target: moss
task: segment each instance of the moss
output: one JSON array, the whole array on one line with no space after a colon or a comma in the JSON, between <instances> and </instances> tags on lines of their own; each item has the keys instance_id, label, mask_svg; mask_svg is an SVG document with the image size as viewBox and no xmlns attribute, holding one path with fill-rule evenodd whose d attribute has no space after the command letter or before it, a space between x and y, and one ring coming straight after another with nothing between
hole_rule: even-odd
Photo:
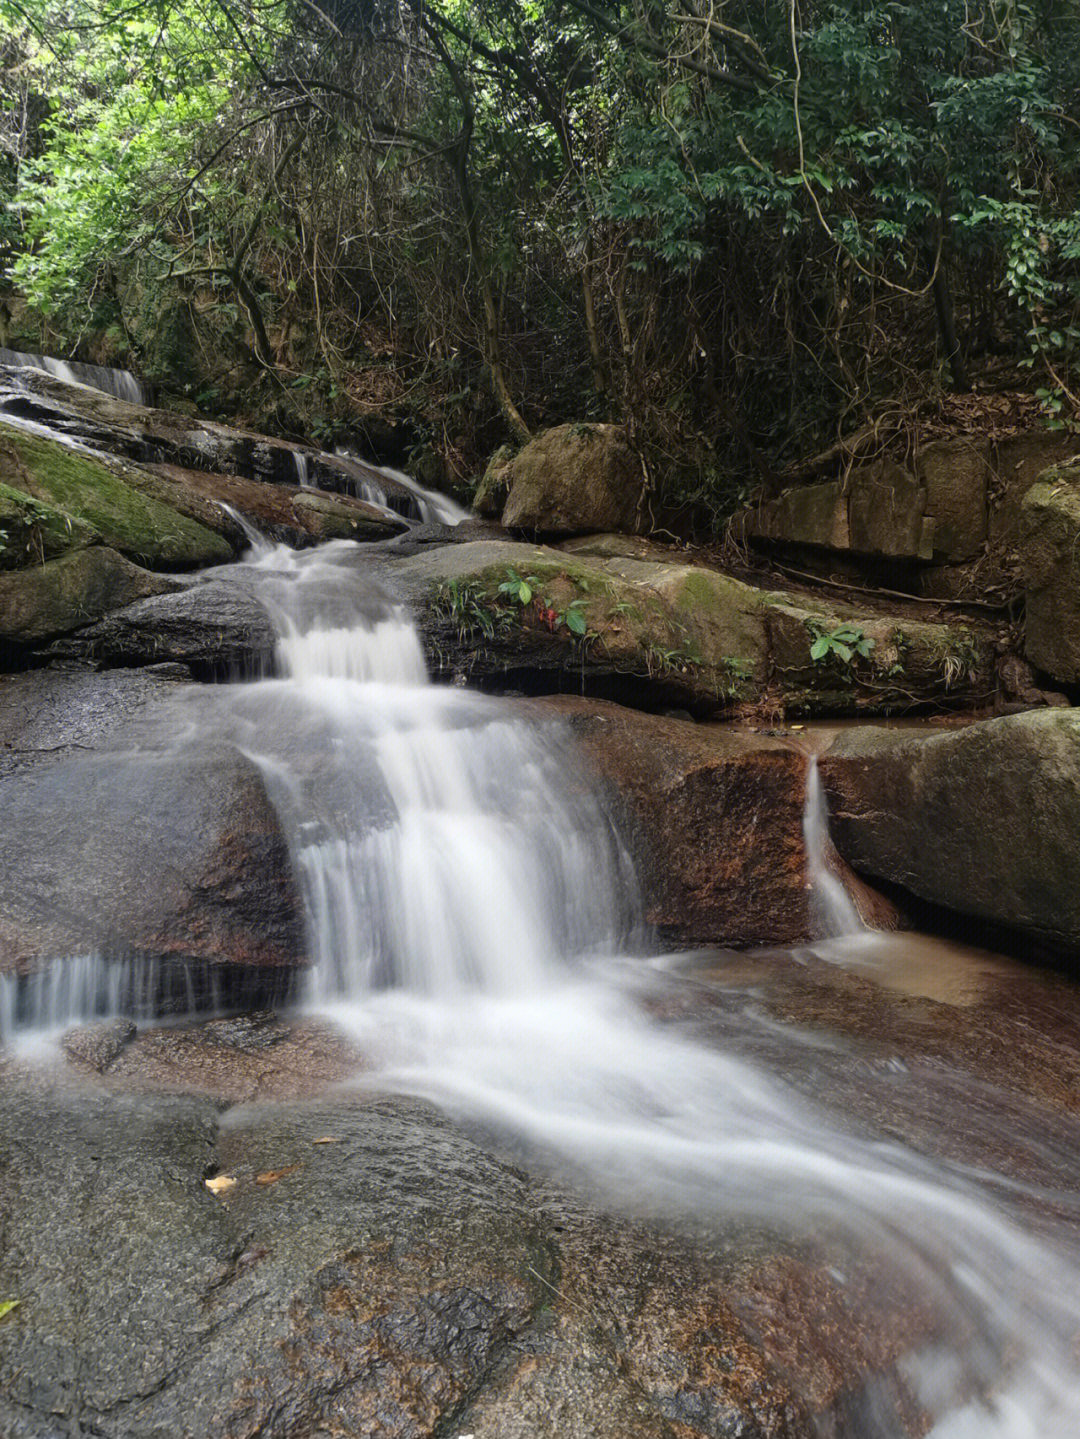
<instances>
[{"instance_id":1,"label":"moss","mask_svg":"<svg viewBox=\"0 0 1080 1439\"><path fill-rule=\"evenodd\" d=\"M226 560L233 556L230 547L221 536L154 499L133 489L113 470L92 455L0 423L0 479L15 481L17 488L74 521L90 527L109 546L154 568L184 568Z\"/></svg>"},{"instance_id":2,"label":"moss","mask_svg":"<svg viewBox=\"0 0 1080 1439\"><path fill-rule=\"evenodd\" d=\"M0 483L0 570L18 568L31 564L39 564L75 549L86 547L100 538L96 530L81 520L75 519L50 505L6 484Z\"/></svg>"}]
</instances>

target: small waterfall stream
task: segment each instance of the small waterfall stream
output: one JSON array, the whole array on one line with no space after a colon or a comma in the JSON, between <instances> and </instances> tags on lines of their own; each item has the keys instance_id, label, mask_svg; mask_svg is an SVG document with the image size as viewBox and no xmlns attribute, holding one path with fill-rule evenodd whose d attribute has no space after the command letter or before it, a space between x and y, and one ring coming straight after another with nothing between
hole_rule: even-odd
<instances>
[{"instance_id":1,"label":"small waterfall stream","mask_svg":"<svg viewBox=\"0 0 1080 1439\"><path fill-rule=\"evenodd\" d=\"M805 843L807 874L811 889L811 905L820 928L822 938L833 939L864 932L865 926L851 897L837 873L833 863L833 849L829 834L828 809L816 756L811 756L808 765L802 829Z\"/></svg>"},{"instance_id":2,"label":"small waterfall stream","mask_svg":"<svg viewBox=\"0 0 1080 1439\"><path fill-rule=\"evenodd\" d=\"M883 1286L917 1287L929 1315L926 1343L909 1353L886 1391L842 1433L849 1439L894 1439L908 1433L904 1406L920 1407L937 1439L1070 1439L1080 1431L1080 1264L1061 1236L1038 1232L998 1189L830 1114L784 1080L804 1040L770 1030L771 1058L745 1057L735 1031L729 1045L710 1045L650 1017L646 991L681 981L645 964L648 942L630 864L618 835L556 732L538 732L507 702L430 684L411 617L360 565L361 547L340 541L304 553L262 543L245 568L278 624L280 678L221 687L214 694L214 727L259 765L288 839L305 901L313 970L306 1003L331 1015L363 1045L374 1066L356 1083L421 1097L555 1161L613 1207L721 1224L734 1220L795 1237L834 1233L881 1265ZM825 812L815 768L808 785L807 840L833 928L850 925L854 913L825 882Z\"/></svg>"},{"instance_id":3,"label":"small waterfall stream","mask_svg":"<svg viewBox=\"0 0 1080 1439\"><path fill-rule=\"evenodd\" d=\"M251 725L250 752L260 763L288 833L306 896L315 968L309 1002L330 1013L362 1043L377 1066L362 1082L415 1094L560 1160L614 1205L769 1225L793 1235L838 1228L904 1283L916 1282L936 1315L933 1341L907 1358L897 1380L905 1393L860 1416L850 1439L886 1439L906 1432L903 1402L923 1408L938 1439L1064 1439L1080 1431L1080 1268L1073 1257L1033 1233L967 1175L953 1173L899 1145L859 1134L784 1084L782 1043L778 1070L697 1042L649 1019L640 1002L642 932L626 856L598 804L574 784L572 761L498 702L429 684L409 615L366 583L360 608L326 553L298 557L278 548L256 559L273 581L285 678L249 687L237 709ZM848 896L825 884L825 811L815 767L807 796L808 837L834 929L859 924ZM303 733L304 750L284 737Z\"/></svg>"}]
</instances>

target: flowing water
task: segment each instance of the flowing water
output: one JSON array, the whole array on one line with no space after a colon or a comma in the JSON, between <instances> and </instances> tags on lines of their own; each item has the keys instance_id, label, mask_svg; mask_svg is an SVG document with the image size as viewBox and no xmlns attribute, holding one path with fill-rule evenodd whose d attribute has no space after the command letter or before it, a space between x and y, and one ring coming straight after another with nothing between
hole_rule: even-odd
<instances>
[{"instance_id":1,"label":"flowing water","mask_svg":"<svg viewBox=\"0 0 1080 1439\"><path fill-rule=\"evenodd\" d=\"M67 383L84 385L130 403L143 405L150 404L150 391L130 371L72 361L68 361L33 353L0 348L0 364L16 368L30 368L42 370Z\"/></svg>"},{"instance_id":2,"label":"flowing water","mask_svg":"<svg viewBox=\"0 0 1080 1439\"><path fill-rule=\"evenodd\" d=\"M430 684L409 613L374 581L359 546L340 541L306 554L264 544L252 552L244 579L256 585L279 628L279 678L215 690L214 726L259 765L284 826L305 900L314 968L306 1003L330 1014L364 1046L374 1068L357 1082L424 1097L577 1181L614 1208L718 1227L736 1223L832 1242L880 1268L882 1288L918 1292L928 1312L924 1333L873 1406L840 1431L854 1439L907 1435L904 1407L914 1401L940 1439L1070 1439L1080 1431L1080 1268L1063 1232L1027 1204L1028 1196L959 1165L923 1156L812 1099L790 1080L810 1042L804 1033L745 1021L707 1039L651 1016L657 999L688 983L677 960L649 961L650 945L626 851L557 727L536 728L510 703ZM827 867L824 801L811 769L806 835L828 932L856 928L859 920Z\"/></svg>"},{"instance_id":3,"label":"flowing water","mask_svg":"<svg viewBox=\"0 0 1080 1439\"><path fill-rule=\"evenodd\" d=\"M287 830L306 897L315 969L310 999L358 1038L377 1065L372 1084L423 1096L568 1168L612 1204L672 1215L761 1223L784 1233L841 1232L902 1284L915 1282L935 1313L930 1339L903 1364L897 1381L944 1436L1071 1436L1080 1431L1080 1377L1074 1345L1080 1332L1080 1267L1050 1236L1039 1236L965 1170L942 1166L814 1106L782 1077L804 1039L775 1039L767 1063L699 1041L649 1018L645 992L653 979L630 869L618 838L557 740L528 726L506 703L430 685L410 616L368 583L358 587L344 546L306 557L275 548L259 554L281 630L281 679L247 687L234 712L251 727L247 751L260 763ZM858 915L827 867L824 801L811 768L806 833L827 933L860 930ZM896 1400L859 1417L856 1439L905 1433Z\"/></svg>"}]
</instances>

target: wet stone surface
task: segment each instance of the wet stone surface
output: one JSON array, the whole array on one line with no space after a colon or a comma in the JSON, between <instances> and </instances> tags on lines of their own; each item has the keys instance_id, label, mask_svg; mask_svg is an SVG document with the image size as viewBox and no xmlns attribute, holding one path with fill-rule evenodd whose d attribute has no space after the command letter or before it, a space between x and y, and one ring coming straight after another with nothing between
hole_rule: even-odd
<instances>
[{"instance_id":1,"label":"wet stone surface","mask_svg":"<svg viewBox=\"0 0 1080 1439\"><path fill-rule=\"evenodd\" d=\"M88 1026L64 1036L65 1058L0 1059L0 1265L4 1296L22 1301L0 1324L0 1433L15 1439L94 1434L112 1439L346 1435L496 1439L704 1439L866 1434L880 1409L905 1415L903 1432L920 1435L923 1425L901 1378L903 1357L933 1338L936 1320L919 1294L836 1235L813 1243L782 1239L763 1222L661 1222L587 1198L588 1186L497 1135L463 1130L425 1103L377 1094L361 1054L324 1020L255 1013L132 1034L125 1024ZM786 1052L785 1082L842 1114L851 1129L884 1133L952 1163L995 1169L1032 1188L1035 1224L1075 1215L1078 1187L1072 1162L1080 1132L1076 1036L1065 984L968 951L933 956L908 943L891 990L807 952L753 956L703 952L651 986L645 1000L658 1022L766 1063L777 1061L777 1018L805 1037Z\"/></svg>"}]
</instances>

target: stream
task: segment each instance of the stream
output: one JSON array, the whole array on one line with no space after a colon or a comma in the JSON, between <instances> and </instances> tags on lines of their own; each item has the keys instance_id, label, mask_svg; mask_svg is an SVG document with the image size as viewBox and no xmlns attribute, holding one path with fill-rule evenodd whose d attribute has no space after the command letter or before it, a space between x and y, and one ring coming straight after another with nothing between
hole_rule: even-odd
<instances>
[{"instance_id":1,"label":"stream","mask_svg":"<svg viewBox=\"0 0 1080 1439\"><path fill-rule=\"evenodd\" d=\"M945 1157L950 1126L965 1126L967 1096L942 1084L936 1143L917 1153L860 1113L832 1107L813 1092L813 1058L821 1037L769 1018L751 1001L722 1009L705 1029L689 1020L701 957L661 953L644 920L631 862L614 822L579 771L568 735L531 725L507 701L430 683L411 615L356 544L341 540L304 552L257 540L243 564L216 572L257 594L278 631L278 678L199 688L175 701L154 752L214 737L257 765L280 820L303 896L312 968L294 1002L300 1010L329 1018L367 1058L353 1087L429 1100L472 1132L571 1182L614 1212L692 1226L750 1225L798 1242L828 1241L924 1312L920 1338L848 1428L822 1430L867 1439L909 1434L912 1409L922 1414L921 1431L946 1439L1070 1439L1080 1431L1080 1278L1074 1198ZM85 1018L152 1011L153 980L89 955L55 966L33 986L0 983L0 1032L57 1030ZM804 827L823 940L787 963L822 962L886 976L910 957L903 939L869 934L828 862L827 811L813 764ZM868 1080L880 1109L905 1078L886 1069Z\"/></svg>"},{"instance_id":2,"label":"stream","mask_svg":"<svg viewBox=\"0 0 1080 1439\"><path fill-rule=\"evenodd\" d=\"M807 1038L772 1028L757 1055L747 1055L746 1032L706 1044L650 1018L649 993L681 983L678 957L652 960L627 854L602 807L573 783L573 756L512 714L502 701L429 684L409 613L354 566L355 548L344 542L311 553L264 545L249 560L280 630L279 678L220 692L223 723L262 771L282 820L304 892L314 967L305 1003L334 1018L371 1058L373 1068L358 1083L428 1098L462 1121L503 1136L566 1167L605 1202L624 1210L686 1218L747 1221L797 1235L831 1231L878 1259L901 1287L914 1284L933 1313L930 1340L903 1363L902 1384L942 1439L1071 1436L1080 1431L1080 1265L1065 1239L1030 1223L1021 1194L919 1155L813 1103L784 1077L801 1065ZM833 962L889 965L888 942L861 931L855 910L822 857L827 840L824 805L813 768L805 825L827 939L817 952ZM903 1433L901 1414L883 1397L877 1414L860 1418L859 1439Z\"/></svg>"}]
</instances>

